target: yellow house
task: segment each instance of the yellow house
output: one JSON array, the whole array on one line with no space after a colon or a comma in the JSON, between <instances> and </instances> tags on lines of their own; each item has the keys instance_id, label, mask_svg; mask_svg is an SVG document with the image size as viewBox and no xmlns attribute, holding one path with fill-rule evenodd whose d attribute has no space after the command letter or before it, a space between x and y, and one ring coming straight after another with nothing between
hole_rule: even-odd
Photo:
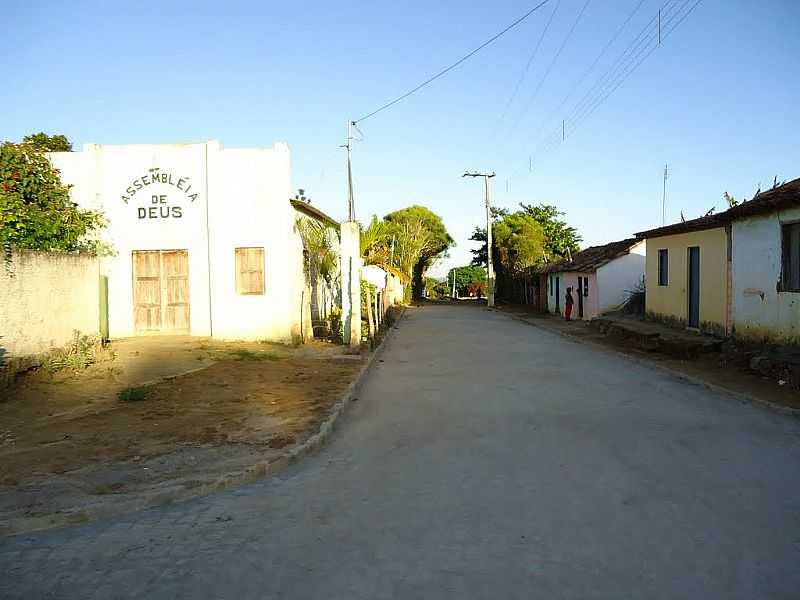
<instances>
[{"instance_id":1,"label":"yellow house","mask_svg":"<svg viewBox=\"0 0 800 600\"><path fill-rule=\"evenodd\" d=\"M725 212L638 233L637 238L646 240L646 312L650 317L687 328L723 335L730 334L729 286L730 252L729 219Z\"/></svg>"}]
</instances>

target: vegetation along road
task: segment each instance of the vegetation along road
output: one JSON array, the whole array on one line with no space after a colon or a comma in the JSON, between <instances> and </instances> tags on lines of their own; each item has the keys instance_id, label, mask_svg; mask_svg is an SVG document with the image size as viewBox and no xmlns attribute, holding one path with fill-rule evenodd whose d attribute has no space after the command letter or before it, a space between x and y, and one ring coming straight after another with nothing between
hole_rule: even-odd
<instances>
[{"instance_id":1,"label":"vegetation along road","mask_svg":"<svg viewBox=\"0 0 800 600\"><path fill-rule=\"evenodd\" d=\"M595 347L584 346L476 306L427 306L409 311L329 446L274 479L192 501L78 527L0 540L0 596L4 598L408 598L741 598L796 598L800 583L800 422L687 383Z\"/></svg>"}]
</instances>

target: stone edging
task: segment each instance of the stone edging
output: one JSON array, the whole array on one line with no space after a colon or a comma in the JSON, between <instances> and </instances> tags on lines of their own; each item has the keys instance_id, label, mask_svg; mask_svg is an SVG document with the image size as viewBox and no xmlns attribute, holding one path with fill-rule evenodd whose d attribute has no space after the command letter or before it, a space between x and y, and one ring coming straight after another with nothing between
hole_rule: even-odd
<instances>
[{"instance_id":1,"label":"stone edging","mask_svg":"<svg viewBox=\"0 0 800 600\"><path fill-rule=\"evenodd\" d=\"M700 386L715 392L731 396L741 402L748 404L758 404L778 413L800 418L800 409L783 406L747 393L736 391L657 363L644 358L630 355L608 346L541 324L533 322L524 318L495 308L490 310L526 324L561 336L570 340L594 346L615 354L639 365L646 366L678 378L692 384Z\"/></svg>"},{"instance_id":2,"label":"stone edging","mask_svg":"<svg viewBox=\"0 0 800 600\"><path fill-rule=\"evenodd\" d=\"M222 476L215 481L189 489L159 491L144 498L125 501L109 506L85 509L70 513L57 513L44 516L12 519L0 525L0 536L10 536L40 530L82 524L159 506L181 502L257 481L274 475L305 456L317 450L325 444L335 429L336 423L356 396L373 364L383 352L394 330L406 314L405 307L394 324L386 333L378 346L371 354L356 376L333 406L328 416L320 425L318 430L301 443L283 452L280 456L256 463L239 472ZM171 376L164 379L173 379L178 376ZM150 383L157 383L160 379ZM201 370L207 367L190 371Z\"/></svg>"}]
</instances>

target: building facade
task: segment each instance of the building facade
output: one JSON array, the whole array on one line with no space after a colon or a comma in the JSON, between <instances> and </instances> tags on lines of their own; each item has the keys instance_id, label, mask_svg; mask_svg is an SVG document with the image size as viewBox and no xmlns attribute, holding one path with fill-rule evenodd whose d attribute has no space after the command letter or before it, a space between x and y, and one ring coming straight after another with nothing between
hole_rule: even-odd
<instances>
[{"instance_id":1,"label":"building facade","mask_svg":"<svg viewBox=\"0 0 800 600\"><path fill-rule=\"evenodd\" d=\"M727 230L727 219L720 214L705 217L636 234L646 241L646 312L650 317L679 326L721 335L727 334L730 330L728 294L728 272L729 238Z\"/></svg>"},{"instance_id":2,"label":"building facade","mask_svg":"<svg viewBox=\"0 0 800 600\"><path fill-rule=\"evenodd\" d=\"M571 261L553 265L548 269L547 300L548 312L564 315L566 288L572 288L573 305L572 318L588 320L619 308L625 301L629 293L640 284L644 276L646 244L642 241L631 238L599 246L590 247L574 255Z\"/></svg>"},{"instance_id":3,"label":"building facade","mask_svg":"<svg viewBox=\"0 0 800 600\"><path fill-rule=\"evenodd\" d=\"M732 245L731 268L732 284L731 289L733 334L737 337L761 341L799 344L800 340L800 178L784 185L760 194L753 199L730 210Z\"/></svg>"},{"instance_id":4,"label":"building facade","mask_svg":"<svg viewBox=\"0 0 800 600\"><path fill-rule=\"evenodd\" d=\"M66 183L72 185L73 200L84 208L101 210L109 221L102 238L112 247L112 255L101 259L101 271L108 281L109 333L112 338L137 335L174 334L282 341L298 340L302 333L304 279L302 241L293 224L297 214L290 203L290 156L287 144L279 143L264 149L224 149L218 141L178 145L85 145L82 151L49 155Z\"/></svg>"}]
</instances>

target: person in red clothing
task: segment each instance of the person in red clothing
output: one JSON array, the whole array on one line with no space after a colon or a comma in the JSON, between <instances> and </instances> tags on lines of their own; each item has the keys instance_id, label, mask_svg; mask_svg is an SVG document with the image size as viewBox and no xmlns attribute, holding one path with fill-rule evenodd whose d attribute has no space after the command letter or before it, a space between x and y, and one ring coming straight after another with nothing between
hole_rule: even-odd
<instances>
[{"instance_id":1,"label":"person in red clothing","mask_svg":"<svg viewBox=\"0 0 800 600\"><path fill-rule=\"evenodd\" d=\"M571 321L571 316L574 300L572 294L572 288L568 286L566 290L565 307L565 321Z\"/></svg>"}]
</instances>

